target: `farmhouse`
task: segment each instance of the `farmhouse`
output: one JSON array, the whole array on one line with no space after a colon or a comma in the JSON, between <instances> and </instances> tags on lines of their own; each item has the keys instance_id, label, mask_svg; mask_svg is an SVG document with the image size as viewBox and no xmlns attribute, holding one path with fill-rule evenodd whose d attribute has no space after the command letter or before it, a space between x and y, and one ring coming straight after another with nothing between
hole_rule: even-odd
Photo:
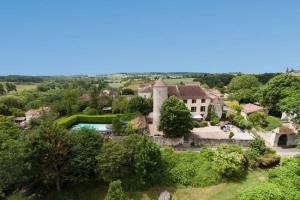
<instances>
[{"instance_id":1,"label":"farmhouse","mask_svg":"<svg viewBox=\"0 0 300 200\"><path fill-rule=\"evenodd\" d=\"M170 96L175 96L183 102L184 102L186 106L190 111L194 119L201 120L205 119L207 115L209 105L212 105L219 118L221 118L223 110L223 102L221 97L216 90L207 90L201 87L199 83L191 83L184 85L173 85L167 86L163 80L159 79L160 80L156 80L153 86L149 85L144 85L140 87L138 91L138 95L144 97L148 98L153 97L153 114L152 116L154 125L157 126L159 122L160 110L162 104L165 99Z\"/></svg>"},{"instance_id":2,"label":"farmhouse","mask_svg":"<svg viewBox=\"0 0 300 200\"><path fill-rule=\"evenodd\" d=\"M266 112L266 110L262 107L254 104L248 103L249 104L245 104L241 105L242 107L241 115L245 118L247 118L248 115L255 112Z\"/></svg>"}]
</instances>

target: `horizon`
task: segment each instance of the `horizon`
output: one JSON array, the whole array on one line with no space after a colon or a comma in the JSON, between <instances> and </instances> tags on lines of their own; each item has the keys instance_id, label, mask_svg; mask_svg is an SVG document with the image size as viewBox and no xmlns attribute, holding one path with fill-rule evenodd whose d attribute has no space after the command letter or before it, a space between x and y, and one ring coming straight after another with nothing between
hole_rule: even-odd
<instances>
[{"instance_id":1,"label":"horizon","mask_svg":"<svg viewBox=\"0 0 300 200\"><path fill-rule=\"evenodd\" d=\"M41 1L29 0L22 2L9 1L0 3L0 24L1 30L0 45L0 75L16 74L40 76L45 74L51 76L85 74L90 75L137 72L144 73L155 71L167 72L171 71L178 72L184 71L204 73L227 73L231 72L254 73L284 72L287 67L299 70L300 57L297 55L300 50L299 28L300 19L299 10L300 2L295 0L276 2L270 0L262 1L241 2L236 0L230 0L225 2L199 1L193 0L186 2L178 1L160 1L142 2L113 0L108 2L91 0L85 1Z\"/></svg>"}]
</instances>

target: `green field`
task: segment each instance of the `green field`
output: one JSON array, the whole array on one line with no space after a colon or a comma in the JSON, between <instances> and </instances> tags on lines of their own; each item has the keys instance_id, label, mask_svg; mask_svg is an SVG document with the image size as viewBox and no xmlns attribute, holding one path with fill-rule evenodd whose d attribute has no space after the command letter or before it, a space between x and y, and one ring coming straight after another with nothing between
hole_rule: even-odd
<instances>
[{"instance_id":1,"label":"green field","mask_svg":"<svg viewBox=\"0 0 300 200\"><path fill-rule=\"evenodd\" d=\"M251 171L244 180L236 182L221 183L217 185L201 188L177 188L155 187L143 192L135 192L129 194L130 199L137 200L157 200L160 193L165 190L171 192L173 196L173 200L232 200L236 199L238 194L244 190L252 187L256 185L260 182L263 182L267 180L267 171L263 170L257 170L255 171ZM89 184L87 185L79 186L64 190L61 194L54 193L50 193L47 197L42 199L49 200L103 200L106 192L108 188L99 184ZM23 197L19 195L14 195L8 198L10 200L28 200L28 198Z\"/></svg>"},{"instance_id":2,"label":"green field","mask_svg":"<svg viewBox=\"0 0 300 200\"><path fill-rule=\"evenodd\" d=\"M33 83L32 84L30 83L15 83L16 85L17 92L21 92L27 90L35 90L37 88L37 84ZM5 82L0 82L1 83L4 85L5 85Z\"/></svg>"},{"instance_id":3,"label":"green field","mask_svg":"<svg viewBox=\"0 0 300 200\"><path fill-rule=\"evenodd\" d=\"M184 84L189 82L193 82L193 79L195 78L178 78L174 79L164 79L165 83L168 85L173 85L177 84L184 83Z\"/></svg>"}]
</instances>

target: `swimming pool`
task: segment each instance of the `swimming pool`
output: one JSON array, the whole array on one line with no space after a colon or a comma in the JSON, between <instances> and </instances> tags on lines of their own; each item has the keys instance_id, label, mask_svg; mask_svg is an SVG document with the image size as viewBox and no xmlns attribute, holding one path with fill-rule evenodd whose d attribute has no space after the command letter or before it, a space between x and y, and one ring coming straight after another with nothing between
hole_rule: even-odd
<instances>
[{"instance_id":1,"label":"swimming pool","mask_svg":"<svg viewBox=\"0 0 300 200\"><path fill-rule=\"evenodd\" d=\"M106 132L111 130L111 124L90 124L84 123L80 123L75 125L71 128L74 130L84 128L88 128L98 130L96 131Z\"/></svg>"}]
</instances>

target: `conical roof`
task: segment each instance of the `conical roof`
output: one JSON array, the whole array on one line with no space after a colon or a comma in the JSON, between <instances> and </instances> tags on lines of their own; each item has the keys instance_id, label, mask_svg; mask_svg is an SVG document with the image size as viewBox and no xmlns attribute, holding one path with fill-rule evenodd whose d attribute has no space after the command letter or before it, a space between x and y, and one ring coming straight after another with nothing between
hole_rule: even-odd
<instances>
[{"instance_id":1,"label":"conical roof","mask_svg":"<svg viewBox=\"0 0 300 200\"><path fill-rule=\"evenodd\" d=\"M166 86L165 82L161 79L159 79L155 81L154 87L166 87Z\"/></svg>"}]
</instances>

